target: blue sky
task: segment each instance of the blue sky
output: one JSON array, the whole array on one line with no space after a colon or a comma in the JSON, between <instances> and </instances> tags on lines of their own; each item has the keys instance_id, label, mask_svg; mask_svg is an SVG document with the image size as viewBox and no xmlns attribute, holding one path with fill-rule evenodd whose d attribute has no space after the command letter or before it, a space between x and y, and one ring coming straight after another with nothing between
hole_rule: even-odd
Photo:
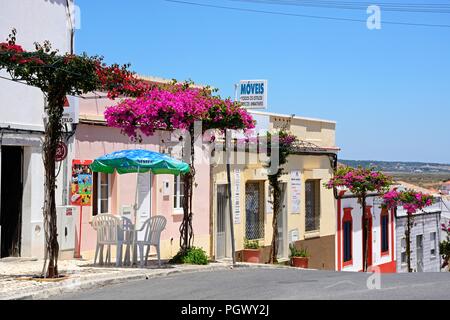
<instances>
[{"instance_id":1,"label":"blue sky","mask_svg":"<svg viewBox=\"0 0 450 320\"><path fill-rule=\"evenodd\" d=\"M424 161L450 163L450 28L417 27L382 24L382 30L368 30L364 22L349 22L276 15L202 7L158 0L76 0L81 12L81 29L76 32L76 47L78 52L104 55L107 62L132 63L132 69L141 74L181 80L189 79L219 88L223 97L234 96L234 84L242 79L268 79L269 111L337 121L337 145L342 148L340 159ZM338 17L365 20L368 16L364 10L323 9L235 2L228 0L188 0L192 2L269 11ZM450 14L411 14L382 11L382 20L435 24L450 24ZM436 0L432 3L450 3Z\"/></svg>"}]
</instances>

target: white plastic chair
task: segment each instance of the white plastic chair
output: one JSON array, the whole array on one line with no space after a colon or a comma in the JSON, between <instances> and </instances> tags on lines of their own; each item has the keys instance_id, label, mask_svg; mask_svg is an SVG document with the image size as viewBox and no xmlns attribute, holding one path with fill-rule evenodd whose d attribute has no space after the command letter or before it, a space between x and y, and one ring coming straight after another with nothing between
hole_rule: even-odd
<instances>
[{"instance_id":1,"label":"white plastic chair","mask_svg":"<svg viewBox=\"0 0 450 320\"><path fill-rule=\"evenodd\" d=\"M160 255L160 240L161 232L165 229L166 223L166 217L159 215L157 215L146 220L138 231L145 230L144 240L138 241L136 243L139 249L140 259L140 266L143 267L144 265L144 246L148 246L147 247L145 258L145 264L146 266L151 246L155 246L157 251L158 265L161 266Z\"/></svg>"},{"instance_id":2,"label":"white plastic chair","mask_svg":"<svg viewBox=\"0 0 450 320\"><path fill-rule=\"evenodd\" d=\"M97 232L97 243L94 261L94 266L97 262L97 258L100 252L100 264L103 264L103 254L104 246L107 246L107 250L106 263L111 263L111 246L116 246L116 266L120 266L122 261L122 246L124 242L123 229L123 222L117 216L110 214L100 214L95 216L92 222L92 226Z\"/></svg>"},{"instance_id":3,"label":"white plastic chair","mask_svg":"<svg viewBox=\"0 0 450 320\"><path fill-rule=\"evenodd\" d=\"M134 230L134 226L132 222L129 218L122 216L122 227L123 231L119 236L119 240L122 240L122 243L127 246L126 247L124 260L124 264L129 264L131 263L131 259L130 257L131 253L131 249L133 242L133 235L135 234Z\"/></svg>"}]
</instances>

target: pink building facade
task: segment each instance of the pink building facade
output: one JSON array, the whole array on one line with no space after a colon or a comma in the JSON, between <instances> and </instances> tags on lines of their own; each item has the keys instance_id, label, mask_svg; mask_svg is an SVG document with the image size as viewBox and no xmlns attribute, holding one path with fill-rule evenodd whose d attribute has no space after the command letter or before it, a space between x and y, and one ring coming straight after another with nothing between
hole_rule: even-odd
<instances>
[{"instance_id":1,"label":"pink building facade","mask_svg":"<svg viewBox=\"0 0 450 320\"><path fill-rule=\"evenodd\" d=\"M183 217L182 202L182 189L180 177L176 177L172 175L154 175L147 173L138 175L133 173L121 175L116 173L108 175L93 173L93 188L92 205L82 207L81 244L81 253L84 258L92 258L94 254L96 245L96 232L90 224L94 216L101 213L108 213L133 217L132 212L132 207L135 201L136 186L139 185L138 192L138 204L137 223L140 224L151 216L162 215L167 219L166 229L161 236L161 252L162 258L170 258L178 252L179 246L179 227ZM142 142L134 142L115 128L110 128L106 126L103 114L106 107L116 102L107 99L80 99L80 119L74 139L74 160L89 161L111 152L128 149L144 149L159 152L167 152L166 143L170 137L168 133L158 132L152 137L143 137ZM194 215L193 219L194 239L194 246L201 247L210 255L210 164L205 162L196 165L196 175L194 189ZM77 245L78 243L79 221L76 221L77 228Z\"/></svg>"}]
</instances>

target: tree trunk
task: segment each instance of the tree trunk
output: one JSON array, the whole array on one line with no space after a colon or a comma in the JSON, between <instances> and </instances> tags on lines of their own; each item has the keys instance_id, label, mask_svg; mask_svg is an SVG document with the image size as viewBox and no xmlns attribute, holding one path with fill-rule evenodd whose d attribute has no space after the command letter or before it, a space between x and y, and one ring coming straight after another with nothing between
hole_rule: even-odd
<instances>
[{"instance_id":1,"label":"tree trunk","mask_svg":"<svg viewBox=\"0 0 450 320\"><path fill-rule=\"evenodd\" d=\"M367 273L368 265L368 250L369 242L368 231L369 233L368 223L369 221L366 216L366 196L367 195L363 194L361 199L362 203L363 219L363 244L364 242L363 249L363 254L364 252L363 259L363 271Z\"/></svg>"},{"instance_id":2,"label":"tree trunk","mask_svg":"<svg viewBox=\"0 0 450 320\"><path fill-rule=\"evenodd\" d=\"M192 213L193 205L193 187L195 176L194 159L195 161L194 146L194 141L195 143L193 128L190 132L190 163L190 172L183 176L184 187L183 210L183 219L179 229L180 233L180 245L181 251L185 253L192 245L194 235L193 230L192 223L193 211Z\"/></svg>"},{"instance_id":3,"label":"tree trunk","mask_svg":"<svg viewBox=\"0 0 450 320\"><path fill-rule=\"evenodd\" d=\"M412 273L411 262L411 232L412 222L412 218L410 214L407 214L407 227L405 231L406 243L407 264L408 272L410 273Z\"/></svg>"},{"instance_id":4,"label":"tree trunk","mask_svg":"<svg viewBox=\"0 0 450 320\"><path fill-rule=\"evenodd\" d=\"M278 179L279 172L269 179L270 184L273 189L273 219L272 221L273 233L271 245L269 263L273 264L278 262L278 240L279 236L278 231L278 217L280 213L281 209L281 192L280 183Z\"/></svg>"},{"instance_id":5,"label":"tree trunk","mask_svg":"<svg viewBox=\"0 0 450 320\"><path fill-rule=\"evenodd\" d=\"M61 119L62 117L65 93L54 92L50 91L48 97L48 104L47 109L48 119L45 125L45 136L43 146L43 157L45 173L44 190L44 205L43 209L45 240L45 251L44 274L48 258L48 265L45 276L49 278L58 277L58 261L59 247L57 239L58 235L57 230L57 222L55 196L56 183L55 168L56 154L58 143L62 135Z\"/></svg>"}]
</instances>

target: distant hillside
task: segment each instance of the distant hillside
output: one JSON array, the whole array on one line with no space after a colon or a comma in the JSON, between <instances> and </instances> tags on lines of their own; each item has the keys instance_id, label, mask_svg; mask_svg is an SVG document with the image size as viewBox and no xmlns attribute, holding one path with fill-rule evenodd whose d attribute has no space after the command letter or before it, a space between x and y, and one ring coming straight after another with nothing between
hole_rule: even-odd
<instances>
[{"instance_id":1,"label":"distant hillside","mask_svg":"<svg viewBox=\"0 0 450 320\"><path fill-rule=\"evenodd\" d=\"M362 166L363 167L374 167L379 170L387 172L396 173L439 173L450 174L450 164L427 163L419 162L398 162L367 160L339 160L340 163L346 165L354 167Z\"/></svg>"}]
</instances>

